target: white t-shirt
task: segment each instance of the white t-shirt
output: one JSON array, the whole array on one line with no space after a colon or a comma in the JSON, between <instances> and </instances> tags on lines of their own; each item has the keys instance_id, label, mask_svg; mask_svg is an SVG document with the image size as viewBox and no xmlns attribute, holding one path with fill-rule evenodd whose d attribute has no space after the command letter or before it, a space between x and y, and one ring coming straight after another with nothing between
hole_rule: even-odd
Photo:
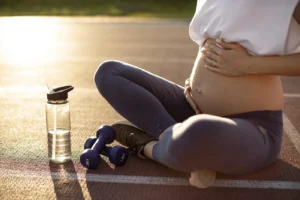
<instances>
[{"instance_id":1,"label":"white t-shirt","mask_svg":"<svg viewBox=\"0 0 300 200\"><path fill-rule=\"evenodd\" d=\"M248 50L251 55L285 55L293 53L300 52L300 27L299 25L292 16L298 0L198 0L195 14L193 19L190 24L189 32L191 39L197 43L201 48L205 39L210 38L221 39L227 42L237 42Z\"/></svg>"}]
</instances>

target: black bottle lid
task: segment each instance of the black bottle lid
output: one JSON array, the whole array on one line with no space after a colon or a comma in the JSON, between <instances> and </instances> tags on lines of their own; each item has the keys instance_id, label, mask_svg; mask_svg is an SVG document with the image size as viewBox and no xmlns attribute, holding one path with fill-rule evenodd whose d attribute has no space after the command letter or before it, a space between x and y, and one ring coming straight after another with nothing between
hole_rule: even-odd
<instances>
[{"instance_id":1,"label":"black bottle lid","mask_svg":"<svg viewBox=\"0 0 300 200\"><path fill-rule=\"evenodd\" d=\"M67 86L65 86L54 88L49 91L48 91L47 95L47 99L50 101L61 100L67 100L68 98L68 92L72 91L74 88L73 86L69 85Z\"/></svg>"}]
</instances>

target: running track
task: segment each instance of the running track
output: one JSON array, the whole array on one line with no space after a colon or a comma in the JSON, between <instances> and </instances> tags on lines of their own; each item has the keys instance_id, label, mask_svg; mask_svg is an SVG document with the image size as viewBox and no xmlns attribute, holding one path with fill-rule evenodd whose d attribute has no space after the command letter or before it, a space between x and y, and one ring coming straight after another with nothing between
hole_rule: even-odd
<instances>
[{"instance_id":1,"label":"running track","mask_svg":"<svg viewBox=\"0 0 300 200\"><path fill-rule=\"evenodd\" d=\"M197 46L188 38L188 20L142 20L99 18L0 18L0 175L0 199L149 199L244 199L286 199L300 199L300 77L282 77L285 96L284 120L285 130L280 158L274 165L262 171L242 176L229 176L218 174L214 187L202 190L188 186L188 174L174 171L151 161L140 161L133 154L124 168L115 168L104 159L100 168L95 171L87 171L79 164L79 158L85 138L93 135L99 125L111 123L121 118L98 93L94 86L93 75L99 64L106 59L117 59L134 64L182 85L190 73L197 51ZM56 86L73 83L75 90L70 93L72 128L72 161L64 165L54 165L47 161L47 136L45 126L46 83Z\"/></svg>"}]
</instances>

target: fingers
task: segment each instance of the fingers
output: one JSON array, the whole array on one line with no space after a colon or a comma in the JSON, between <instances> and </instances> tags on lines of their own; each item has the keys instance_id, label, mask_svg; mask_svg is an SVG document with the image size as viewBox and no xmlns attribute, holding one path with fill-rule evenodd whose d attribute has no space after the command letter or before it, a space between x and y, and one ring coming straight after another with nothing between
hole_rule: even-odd
<instances>
[{"instance_id":1,"label":"fingers","mask_svg":"<svg viewBox=\"0 0 300 200\"><path fill-rule=\"evenodd\" d=\"M235 76L239 76L238 74L224 70L222 70L222 68L213 67L208 65L204 65L204 67L211 71L221 75L233 77Z\"/></svg>"},{"instance_id":2,"label":"fingers","mask_svg":"<svg viewBox=\"0 0 300 200\"><path fill-rule=\"evenodd\" d=\"M223 48L219 45L218 47L217 44L207 44L204 46L204 50L208 50L216 54L216 55L220 55L223 51Z\"/></svg>"},{"instance_id":3,"label":"fingers","mask_svg":"<svg viewBox=\"0 0 300 200\"><path fill-rule=\"evenodd\" d=\"M190 87L190 79L187 79L185 82L185 87Z\"/></svg>"},{"instance_id":4,"label":"fingers","mask_svg":"<svg viewBox=\"0 0 300 200\"><path fill-rule=\"evenodd\" d=\"M200 51L203 53L204 57L206 57L212 60L217 62L218 60L219 62L219 57L216 53L209 50L203 49Z\"/></svg>"},{"instance_id":5,"label":"fingers","mask_svg":"<svg viewBox=\"0 0 300 200\"><path fill-rule=\"evenodd\" d=\"M194 110L197 113L195 114L200 114L202 113L198 107L193 100L191 96L191 90L190 83L190 79L187 79L185 82L185 87L184 94L187 100L190 105Z\"/></svg>"},{"instance_id":6,"label":"fingers","mask_svg":"<svg viewBox=\"0 0 300 200\"><path fill-rule=\"evenodd\" d=\"M219 68L219 66L218 62L215 61L209 58L205 57L203 57L203 58L207 65L211 66L209 67Z\"/></svg>"},{"instance_id":7,"label":"fingers","mask_svg":"<svg viewBox=\"0 0 300 200\"><path fill-rule=\"evenodd\" d=\"M187 100L191 107L195 110L196 114L200 114L201 112L200 110L193 100L190 94L191 88L186 88L184 93Z\"/></svg>"},{"instance_id":8,"label":"fingers","mask_svg":"<svg viewBox=\"0 0 300 200\"><path fill-rule=\"evenodd\" d=\"M239 43L235 42L226 42L220 39L207 38L203 43L203 47L204 46L208 44L211 45L218 46L218 45L226 49L235 49L241 47L242 47Z\"/></svg>"},{"instance_id":9,"label":"fingers","mask_svg":"<svg viewBox=\"0 0 300 200\"><path fill-rule=\"evenodd\" d=\"M190 87L186 87L184 91L185 96L186 95L190 95L191 89Z\"/></svg>"},{"instance_id":10,"label":"fingers","mask_svg":"<svg viewBox=\"0 0 300 200\"><path fill-rule=\"evenodd\" d=\"M185 82L185 87L184 94L186 94L190 93L191 89L190 85L190 81L188 78Z\"/></svg>"},{"instance_id":11,"label":"fingers","mask_svg":"<svg viewBox=\"0 0 300 200\"><path fill-rule=\"evenodd\" d=\"M216 67L213 67L209 65L204 65L205 68L209 69L209 70L217 73L222 74L220 69Z\"/></svg>"},{"instance_id":12,"label":"fingers","mask_svg":"<svg viewBox=\"0 0 300 200\"><path fill-rule=\"evenodd\" d=\"M217 44L226 49L237 49L241 47L239 43L234 42L228 43L218 39L216 41Z\"/></svg>"},{"instance_id":13,"label":"fingers","mask_svg":"<svg viewBox=\"0 0 300 200\"><path fill-rule=\"evenodd\" d=\"M189 90L185 90L184 93L185 97L187 98L191 98L190 95L190 88Z\"/></svg>"},{"instance_id":14,"label":"fingers","mask_svg":"<svg viewBox=\"0 0 300 200\"><path fill-rule=\"evenodd\" d=\"M216 39L211 38L207 38L204 42L203 45L208 44L210 44L215 45L216 43Z\"/></svg>"}]
</instances>

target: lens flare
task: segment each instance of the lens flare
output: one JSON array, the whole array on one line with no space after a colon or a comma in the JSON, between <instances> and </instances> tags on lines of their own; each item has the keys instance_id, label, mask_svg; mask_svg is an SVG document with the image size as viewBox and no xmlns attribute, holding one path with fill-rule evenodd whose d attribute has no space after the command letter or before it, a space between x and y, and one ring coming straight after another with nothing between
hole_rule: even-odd
<instances>
[{"instance_id":1,"label":"lens flare","mask_svg":"<svg viewBox=\"0 0 300 200\"><path fill-rule=\"evenodd\" d=\"M53 19L53 21L45 20L45 18L16 17L15 17L11 18L0 18L0 61L12 66L25 67L27 66L40 65L50 60L54 55L54 45L57 38L57 25Z\"/></svg>"}]
</instances>

